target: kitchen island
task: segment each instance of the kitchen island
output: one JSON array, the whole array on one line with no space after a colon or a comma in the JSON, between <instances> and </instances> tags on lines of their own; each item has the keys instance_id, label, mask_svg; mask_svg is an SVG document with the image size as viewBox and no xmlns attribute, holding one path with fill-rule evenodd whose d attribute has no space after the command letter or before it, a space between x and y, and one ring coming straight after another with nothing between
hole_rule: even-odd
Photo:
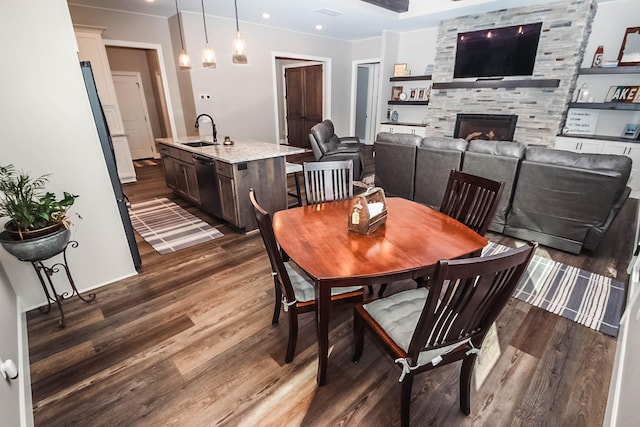
<instances>
[{"instance_id":1,"label":"kitchen island","mask_svg":"<svg viewBox=\"0 0 640 427\"><path fill-rule=\"evenodd\" d=\"M221 141L212 146L212 140L196 136L176 138L160 138L155 140L161 157L167 185L179 196L199 207L206 212L227 221L236 227L248 231L257 228L253 208L248 198L250 188L254 188L260 204L271 213L287 208L287 187L285 163L285 156L306 152L301 148L278 145L266 142L247 140L235 140L233 145L223 145Z\"/></svg>"}]
</instances>

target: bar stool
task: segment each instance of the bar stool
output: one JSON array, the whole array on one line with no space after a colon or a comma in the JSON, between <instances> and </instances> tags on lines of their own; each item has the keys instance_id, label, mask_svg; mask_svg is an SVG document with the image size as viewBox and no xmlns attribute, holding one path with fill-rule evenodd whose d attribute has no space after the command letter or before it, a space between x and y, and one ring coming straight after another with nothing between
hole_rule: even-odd
<instances>
[{"instance_id":1,"label":"bar stool","mask_svg":"<svg viewBox=\"0 0 640 427\"><path fill-rule=\"evenodd\" d=\"M294 174L294 177L296 189L296 193L287 192L287 196L296 197L297 203L288 206L288 208L293 207L302 206L302 202L300 188L298 173L303 171L302 165L295 163L285 162L286 171L286 175Z\"/></svg>"}]
</instances>

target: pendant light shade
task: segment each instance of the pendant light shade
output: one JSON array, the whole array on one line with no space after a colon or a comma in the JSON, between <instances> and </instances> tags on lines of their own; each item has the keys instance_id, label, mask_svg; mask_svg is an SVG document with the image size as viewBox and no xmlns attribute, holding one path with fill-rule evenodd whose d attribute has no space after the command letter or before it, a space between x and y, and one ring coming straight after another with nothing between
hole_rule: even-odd
<instances>
[{"instance_id":1,"label":"pendant light shade","mask_svg":"<svg viewBox=\"0 0 640 427\"><path fill-rule=\"evenodd\" d=\"M213 50L209 45L208 38L206 22L204 6L204 0L201 0L202 10L203 16L203 20L205 35L205 46L202 53L202 63L203 67L208 68L216 68L216 58L215 54Z\"/></svg>"},{"instance_id":2,"label":"pendant light shade","mask_svg":"<svg viewBox=\"0 0 640 427\"><path fill-rule=\"evenodd\" d=\"M177 0L175 0L176 9L176 13L178 21L179 29L181 44L182 51L179 56L178 59L179 68L185 70L191 69L191 61L189 56L186 51L184 44L182 29L180 16L178 8L178 4Z\"/></svg>"},{"instance_id":3,"label":"pendant light shade","mask_svg":"<svg viewBox=\"0 0 640 427\"><path fill-rule=\"evenodd\" d=\"M233 63L242 64L247 64L246 44L240 33L239 28L237 6L237 0L234 0L235 9L236 27L236 36L233 41L232 48L232 57Z\"/></svg>"}]
</instances>

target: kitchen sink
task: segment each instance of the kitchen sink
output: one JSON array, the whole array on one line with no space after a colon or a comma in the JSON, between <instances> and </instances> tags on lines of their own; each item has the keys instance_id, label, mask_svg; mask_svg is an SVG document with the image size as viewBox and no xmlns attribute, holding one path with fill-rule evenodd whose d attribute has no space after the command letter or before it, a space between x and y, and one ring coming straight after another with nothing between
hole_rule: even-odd
<instances>
[{"instance_id":1,"label":"kitchen sink","mask_svg":"<svg viewBox=\"0 0 640 427\"><path fill-rule=\"evenodd\" d=\"M214 142L204 141L194 141L190 142L185 142L181 144L192 147L202 147L216 145L218 144Z\"/></svg>"}]
</instances>

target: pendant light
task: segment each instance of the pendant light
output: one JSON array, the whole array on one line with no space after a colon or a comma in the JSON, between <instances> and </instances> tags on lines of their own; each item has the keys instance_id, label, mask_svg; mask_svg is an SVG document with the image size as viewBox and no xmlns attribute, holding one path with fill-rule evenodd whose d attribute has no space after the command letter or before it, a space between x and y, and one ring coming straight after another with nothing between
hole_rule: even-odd
<instances>
[{"instance_id":1,"label":"pendant light","mask_svg":"<svg viewBox=\"0 0 640 427\"><path fill-rule=\"evenodd\" d=\"M216 68L216 58L215 54L213 50L209 45L208 38L206 22L204 6L204 0L201 0L204 27L205 35L205 46L202 53L202 63L203 67L208 68Z\"/></svg>"},{"instance_id":2,"label":"pendant light","mask_svg":"<svg viewBox=\"0 0 640 427\"><path fill-rule=\"evenodd\" d=\"M232 57L233 63L240 64L247 64L246 48L246 44L240 33L239 28L238 19L237 4L237 0L234 0L235 9L236 29L237 30L235 39L233 40L232 49Z\"/></svg>"},{"instance_id":3,"label":"pendant light","mask_svg":"<svg viewBox=\"0 0 640 427\"><path fill-rule=\"evenodd\" d=\"M191 69L191 62L190 58L185 49L184 44L182 29L180 16L178 8L178 4L177 0L175 0L176 8L176 13L178 21L180 37L182 50L178 58L179 69L187 70Z\"/></svg>"}]
</instances>

